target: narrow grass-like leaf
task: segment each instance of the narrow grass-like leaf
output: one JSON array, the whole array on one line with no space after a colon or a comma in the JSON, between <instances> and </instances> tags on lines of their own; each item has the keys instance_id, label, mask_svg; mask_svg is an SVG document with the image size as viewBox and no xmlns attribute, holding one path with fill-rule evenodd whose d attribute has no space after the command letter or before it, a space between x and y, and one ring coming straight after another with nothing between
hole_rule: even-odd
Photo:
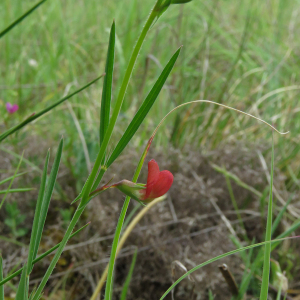
<instances>
[{"instance_id":1,"label":"narrow grass-like leaf","mask_svg":"<svg viewBox=\"0 0 300 300\"><path fill-rule=\"evenodd\" d=\"M106 62L105 71L106 74L104 78L103 85L101 104L100 117L100 145L101 145L105 135L107 128L109 124L110 114L111 99L112 89L113 71L114 67L115 43L115 22L113 21L111 28Z\"/></svg>"},{"instance_id":2,"label":"narrow grass-like leaf","mask_svg":"<svg viewBox=\"0 0 300 300\"><path fill-rule=\"evenodd\" d=\"M0 283L3 279L3 261L1 253L0 256ZM0 287L0 300L5 300L4 295L4 287L2 284Z\"/></svg>"},{"instance_id":3,"label":"narrow grass-like leaf","mask_svg":"<svg viewBox=\"0 0 300 300\"><path fill-rule=\"evenodd\" d=\"M0 204L0 211L6 198L9 192L10 193L17 192L21 190L22 189L17 189L17 191L15 190L10 189L14 180L15 179L18 172L18 171L23 159L24 152L23 152L17 167L14 174L11 179L10 183L7 189L5 190L7 191L0 191L0 194L5 194Z\"/></svg>"},{"instance_id":4,"label":"narrow grass-like leaf","mask_svg":"<svg viewBox=\"0 0 300 300\"><path fill-rule=\"evenodd\" d=\"M37 113L30 116L22 122L14 127L8 130L0 135L0 142L2 141L10 135L22 128L29 123L35 120L46 113L50 111L54 108L70 98L88 87L100 79L104 75L101 75L84 86L67 96L59 100L53 104Z\"/></svg>"},{"instance_id":5,"label":"narrow grass-like leaf","mask_svg":"<svg viewBox=\"0 0 300 300\"><path fill-rule=\"evenodd\" d=\"M269 243L265 245L264 254L264 261L263 268L262 283L260 293L260 300L267 300L268 296L269 283L270 267L271 245L270 243ZM270 183L270 187L268 209L267 221L266 232L265 241L267 242L271 241L272 231L272 215L273 193L273 183L274 161L274 139L272 135L272 151L271 166Z\"/></svg>"},{"instance_id":6,"label":"narrow grass-like leaf","mask_svg":"<svg viewBox=\"0 0 300 300\"><path fill-rule=\"evenodd\" d=\"M164 299L170 292L178 284L184 279L197 270L209 264L236 253L257 247L269 244L275 243L279 243L284 240L287 239L295 238L299 238L299 236L295 236L295 237L286 238L273 240L263 242L237 249L231 251L220 255L206 261L198 265L187 272L174 282L162 296L160 300Z\"/></svg>"},{"instance_id":7,"label":"narrow grass-like leaf","mask_svg":"<svg viewBox=\"0 0 300 300\"><path fill-rule=\"evenodd\" d=\"M114 128L122 106L125 95L134 66L143 43L148 32L156 17L156 12L152 10L140 35L134 48L128 64L118 95L114 109L105 135L103 140L98 154L92 171L86 183L85 188L83 192L82 199L82 203L83 207L89 200L89 195L91 191L91 188L97 186L94 182L97 176L98 171L104 159L107 148L109 142ZM98 177L96 181L99 180L99 174ZM107 298L104 299L107 300Z\"/></svg>"},{"instance_id":8,"label":"narrow grass-like leaf","mask_svg":"<svg viewBox=\"0 0 300 300\"><path fill-rule=\"evenodd\" d=\"M22 21L28 16L36 9L42 4L48 0L42 0L39 2L31 8L20 17L7 27L3 30L0 33L0 38L1 38L12 29Z\"/></svg>"},{"instance_id":9,"label":"narrow grass-like leaf","mask_svg":"<svg viewBox=\"0 0 300 300\"><path fill-rule=\"evenodd\" d=\"M130 268L124 284L121 294L120 300L126 300L128 288L131 281L131 280L135 265L137 256L137 249L135 249L135 252L134 252Z\"/></svg>"},{"instance_id":10,"label":"narrow grass-like leaf","mask_svg":"<svg viewBox=\"0 0 300 300\"><path fill-rule=\"evenodd\" d=\"M155 102L169 75L174 66L175 63L181 51L181 46L175 53L167 64L154 85L134 117L120 140L109 158L107 163L107 167L109 167L121 153L130 141L140 126Z\"/></svg>"},{"instance_id":11,"label":"narrow grass-like leaf","mask_svg":"<svg viewBox=\"0 0 300 300\"><path fill-rule=\"evenodd\" d=\"M20 280L16 295L15 300L27 300L28 298L28 287L27 280L28 282L27 269L27 265L25 264L23 268L22 274Z\"/></svg>"},{"instance_id":12,"label":"narrow grass-like leaf","mask_svg":"<svg viewBox=\"0 0 300 300\"><path fill-rule=\"evenodd\" d=\"M33 260L32 264L34 264L41 260L45 257L47 256L56 250L60 245L60 243L59 243L53 247ZM1 286L12 279L13 278L17 276L22 273L23 268L21 268L17 271L16 271L12 274L8 276L2 280L0 282L0 286ZM90 224L91 223L88 223L82 227L71 235L70 238L70 239L76 235Z\"/></svg>"},{"instance_id":13,"label":"narrow grass-like leaf","mask_svg":"<svg viewBox=\"0 0 300 300\"><path fill-rule=\"evenodd\" d=\"M4 179L5 180L0 181L0 185L1 185L9 181L14 178L16 178L28 173L29 172L24 172L17 174Z\"/></svg>"},{"instance_id":14,"label":"narrow grass-like leaf","mask_svg":"<svg viewBox=\"0 0 300 300\"><path fill-rule=\"evenodd\" d=\"M34 190L34 188L19 188L15 189L12 189L0 191L0 194L12 193L25 192ZM1 204L0 207L1 209Z\"/></svg>"},{"instance_id":15,"label":"narrow grass-like leaf","mask_svg":"<svg viewBox=\"0 0 300 300\"><path fill-rule=\"evenodd\" d=\"M272 226L272 235L273 235L279 224L282 218L282 217L286 210L292 199L292 195L288 200L275 219Z\"/></svg>"},{"instance_id":16,"label":"narrow grass-like leaf","mask_svg":"<svg viewBox=\"0 0 300 300\"><path fill-rule=\"evenodd\" d=\"M47 176L48 164L49 162L50 152L48 149L48 151L45 162L43 173L41 180L40 188L37 200L34 219L32 229L30 242L29 249L27 265L28 265L27 270L27 276L31 273L33 266L32 262L36 257L37 252L39 244L38 236L40 220L42 206L45 192Z\"/></svg>"},{"instance_id":17,"label":"narrow grass-like leaf","mask_svg":"<svg viewBox=\"0 0 300 300\"><path fill-rule=\"evenodd\" d=\"M43 197L41 201L43 201L39 205L39 211L37 211L37 216L38 220L35 225L35 234L33 237L31 248L31 251L33 251L31 259L32 261L36 257L41 239L44 226L47 215L48 210L52 194L56 180L62 154L63 144L63 139L61 139L58 148L53 165L51 171ZM32 269L31 266L27 266L30 267L30 273ZM43 176L46 171L45 169Z\"/></svg>"}]
</instances>

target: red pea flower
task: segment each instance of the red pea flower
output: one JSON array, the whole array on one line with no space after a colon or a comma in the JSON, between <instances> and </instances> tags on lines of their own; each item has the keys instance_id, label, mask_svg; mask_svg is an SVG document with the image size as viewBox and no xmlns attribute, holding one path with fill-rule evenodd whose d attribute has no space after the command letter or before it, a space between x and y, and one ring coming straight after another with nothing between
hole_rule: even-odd
<instances>
[{"instance_id":1,"label":"red pea flower","mask_svg":"<svg viewBox=\"0 0 300 300\"><path fill-rule=\"evenodd\" d=\"M7 104L6 102L6 108L8 112L8 113L12 114L16 112L19 108L20 107L16 104L12 104L8 102Z\"/></svg>"},{"instance_id":2,"label":"red pea flower","mask_svg":"<svg viewBox=\"0 0 300 300\"><path fill-rule=\"evenodd\" d=\"M167 170L159 171L159 167L156 161L153 159L148 162L148 176L146 185L134 183L127 180L123 180L111 186L117 188L124 193L134 199L140 201L147 203L151 202L154 199L164 195L169 190L172 185L173 181L173 176L171 172Z\"/></svg>"}]
</instances>

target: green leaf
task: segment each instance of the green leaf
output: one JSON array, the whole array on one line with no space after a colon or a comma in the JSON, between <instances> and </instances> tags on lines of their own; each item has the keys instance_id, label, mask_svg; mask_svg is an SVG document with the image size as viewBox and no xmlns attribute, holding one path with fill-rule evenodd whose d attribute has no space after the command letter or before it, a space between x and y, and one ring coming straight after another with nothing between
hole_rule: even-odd
<instances>
[{"instance_id":1,"label":"green leaf","mask_svg":"<svg viewBox=\"0 0 300 300\"><path fill-rule=\"evenodd\" d=\"M3 260L1 254L0 257L0 283L3 279ZM4 287L2 284L0 287L0 300L5 300L4 295Z\"/></svg>"},{"instance_id":2,"label":"green leaf","mask_svg":"<svg viewBox=\"0 0 300 300\"><path fill-rule=\"evenodd\" d=\"M0 185L5 183L9 181L14 178L16 178L28 173L29 172L24 172L17 174L4 179L5 180L0 181Z\"/></svg>"},{"instance_id":3,"label":"green leaf","mask_svg":"<svg viewBox=\"0 0 300 300\"><path fill-rule=\"evenodd\" d=\"M276 218L275 218L274 222L272 226L272 233L273 235L278 226L283 216L283 215L285 212L293 197L291 196L288 200L284 206L280 211Z\"/></svg>"},{"instance_id":4,"label":"green leaf","mask_svg":"<svg viewBox=\"0 0 300 300\"><path fill-rule=\"evenodd\" d=\"M187 3L193 1L191 0L171 0L171 4L182 4Z\"/></svg>"},{"instance_id":5,"label":"green leaf","mask_svg":"<svg viewBox=\"0 0 300 300\"><path fill-rule=\"evenodd\" d=\"M128 288L131 281L132 275L134 270L135 262L136 264L137 252L137 248L136 248L133 256L131 264L130 269L126 278L122 291L121 295L120 300L126 300Z\"/></svg>"},{"instance_id":6,"label":"green leaf","mask_svg":"<svg viewBox=\"0 0 300 300\"><path fill-rule=\"evenodd\" d=\"M51 171L44 194L42 200L40 199L41 203L39 203L39 209L36 216L37 216L38 220L35 225L36 229L36 233L33 237L31 249L33 251L31 260L36 257L41 239L44 226L46 219L49 206L52 194L56 180L62 154L63 144L63 139L61 139ZM28 266L31 272L33 266ZM45 169L42 176L45 176L46 171Z\"/></svg>"},{"instance_id":7,"label":"green leaf","mask_svg":"<svg viewBox=\"0 0 300 300\"><path fill-rule=\"evenodd\" d=\"M100 145L101 145L105 135L107 129L109 124L110 114L111 99L112 89L113 71L114 67L115 43L115 23L114 20L111 27L109 43L108 47L106 64L105 69L106 76L104 77L103 86L101 103L100 120Z\"/></svg>"},{"instance_id":8,"label":"green leaf","mask_svg":"<svg viewBox=\"0 0 300 300\"><path fill-rule=\"evenodd\" d=\"M1 38L12 29L22 21L36 9L42 4L48 0L43 0L39 2L26 12L20 17L15 21L3 30L0 33L0 38Z\"/></svg>"},{"instance_id":9,"label":"green leaf","mask_svg":"<svg viewBox=\"0 0 300 300\"><path fill-rule=\"evenodd\" d=\"M264 254L264 261L263 268L262 283L260 293L260 300L267 300L268 296L269 284L270 264L271 250L271 244L269 243L265 245ZM273 191L273 184L274 162L274 138L272 135L272 151L271 168L270 181L268 210L267 221L266 232L265 241L267 242L271 241L272 231L272 213Z\"/></svg>"},{"instance_id":10,"label":"green leaf","mask_svg":"<svg viewBox=\"0 0 300 300\"><path fill-rule=\"evenodd\" d=\"M34 264L41 260L48 255L57 249L60 245L60 243L59 243L53 247L33 260L32 264ZM9 281L13 278L17 276L22 273L23 268L20 269L12 274L8 276L4 279L0 281L0 288L4 284ZM76 235L89 225L91 223L88 223L82 227L71 235L70 238L70 239ZM22 244L21 246L23 246Z\"/></svg>"},{"instance_id":11,"label":"green leaf","mask_svg":"<svg viewBox=\"0 0 300 300\"><path fill-rule=\"evenodd\" d=\"M152 107L156 100L171 71L172 70L181 50L181 46L175 53L167 64L162 72L144 101L129 125L126 130L122 137L113 151L107 162L107 167L109 167L121 153L130 141L140 126Z\"/></svg>"},{"instance_id":12,"label":"green leaf","mask_svg":"<svg viewBox=\"0 0 300 300\"><path fill-rule=\"evenodd\" d=\"M34 188L18 188L16 189L2 190L1 189L0 194L12 193L25 192L34 190ZM1 209L1 205L0 207Z\"/></svg>"},{"instance_id":13,"label":"green leaf","mask_svg":"<svg viewBox=\"0 0 300 300\"><path fill-rule=\"evenodd\" d=\"M50 111L54 108L70 98L88 87L100 79L103 75L102 75L97 78L93 80L86 85L77 90L69 95L59 100L53 104L37 113L30 116L22 122L14 127L8 130L0 135L0 142L2 141L10 135L19 130L29 123L35 120L46 113Z\"/></svg>"},{"instance_id":14,"label":"green leaf","mask_svg":"<svg viewBox=\"0 0 300 300\"><path fill-rule=\"evenodd\" d=\"M21 277L17 291L16 295L15 300L27 300L28 298L28 282L27 269L27 265L25 264L23 268L22 274Z\"/></svg>"},{"instance_id":15,"label":"green leaf","mask_svg":"<svg viewBox=\"0 0 300 300\"><path fill-rule=\"evenodd\" d=\"M28 275L31 273L33 266L32 262L36 257L37 252L40 240L38 238L38 232L43 231L41 230L43 229L39 230L39 225L41 212L46 185L47 173L48 166L50 154L50 153L49 149L46 158L42 177L41 178L41 183L39 192L37 200L34 219L32 229L30 242L29 249L27 265L28 263L27 274Z\"/></svg>"},{"instance_id":16,"label":"green leaf","mask_svg":"<svg viewBox=\"0 0 300 300\"><path fill-rule=\"evenodd\" d=\"M23 189L18 189L16 190L10 189L14 180L17 175L18 171L23 159L24 152L23 152L18 165L13 176L12 175L11 180L9 185L6 191L0 191L0 194L5 194L0 204L0 211L1 209L3 204L8 194L9 193L18 192Z\"/></svg>"}]
</instances>

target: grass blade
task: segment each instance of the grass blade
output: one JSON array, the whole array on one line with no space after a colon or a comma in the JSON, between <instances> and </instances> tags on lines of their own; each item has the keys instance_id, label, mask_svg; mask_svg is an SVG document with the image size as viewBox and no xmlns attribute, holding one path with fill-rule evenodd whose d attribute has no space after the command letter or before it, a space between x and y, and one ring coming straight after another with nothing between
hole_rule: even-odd
<instances>
[{"instance_id":1,"label":"grass blade","mask_svg":"<svg viewBox=\"0 0 300 300\"><path fill-rule=\"evenodd\" d=\"M0 194L5 194L0 204L0 211L6 198L8 194L9 193L18 192L22 189L13 189L15 190L10 189L14 180L17 175L18 171L23 159L24 152L23 152L18 165L13 176L12 177L9 185L6 191L0 191Z\"/></svg>"},{"instance_id":2,"label":"grass blade","mask_svg":"<svg viewBox=\"0 0 300 300\"><path fill-rule=\"evenodd\" d=\"M27 265L28 265L27 270L27 274L28 276L31 272L33 267L33 263L31 262L35 259L37 252L37 251L39 244L38 236L37 234L39 230L39 227L40 215L46 186L47 172L50 154L50 151L48 150L44 167L43 174L41 179L41 183L39 192L37 200L34 219L32 229L30 242L29 249Z\"/></svg>"},{"instance_id":3,"label":"grass blade","mask_svg":"<svg viewBox=\"0 0 300 300\"><path fill-rule=\"evenodd\" d=\"M125 148L138 129L150 110L157 98L171 71L172 70L181 50L181 46L175 53L167 64L149 93L143 103L139 109L120 140L114 150L109 159L107 163L107 167L109 167Z\"/></svg>"},{"instance_id":4,"label":"grass blade","mask_svg":"<svg viewBox=\"0 0 300 300\"><path fill-rule=\"evenodd\" d=\"M0 38L1 38L12 29L22 21L28 16L36 9L42 4L48 0L42 0L39 2L31 8L20 17L7 27L3 30L0 33Z\"/></svg>"},{"instance_id":5,"label":"grass blade","mask_svg":"<svg viewBox=\"0 0 300 300\"><path fill-rule=\"evenodd\" d=\"M130 268L124 284L121 295L120 300L126 300L128 288L131 281L132 275L134 270L135 262L136 264L137 253L137 249L136 249L133 256Z\"/></svg>"},{"instance_id":6,"label":"grass blade","mask_svg":"<svg viewBox=\"0 0 300 300\"><path fill-rule=\"evenodd\" d=\"M35 120L46 113L50 111L54 108L70 98L88 87L100 79L103 75L101 75L84 86L67 96L59 100L53 104L37 113L30 116L22 122L14 127L8 130L0 135L0 142L2 141L10 135L22 128L29 123Z\"/></svg>"},{"instance_id":7,"label":"grass blade","mask_svg":"<svg viewBox=\"0 0 300 300\"><path fill-rule=\"evenodd\" d=\"M22 274L20 280L16 295L15 300L27 300L28 298L28 282L27 269L27 265L25 264L23 268Z\"/></svg>"},{"instance_id":8,"label":"grass blade","mask_svg":"<svg viewBox=\"0 0 300 300\"><path fill-rule=\"evenodd\" d=\"M17 174L4 179L5 180L0 181L0 185L5 183L9 181L14 178L16 178L28 173L29 172L24 172Z\"/></svg>"},{"instance_id":9,"label":"grass blade","mask_svg":"<svg viewBox=\"0 0 300 300\"><path fill-rule=\"evenodd\" d=\"M272 235L273 235L279 224L282 218L282 217L291 201L293 197L291 196L288 200L275 219L272 226Z\"/></svg>"},{"instance_id":10,"label":"grass blade","mask_svg":"<svg viewBox=\"0 0 300 300\"><path fill-rule=\"evenodd\" d=\"M33 264L34 264L41 260L45 257L47 256L57 249L60 245L60 243L59 243L53 247L33 260L32 263ZM20 268L20 269L0 281L0 288L4 284L9 281L13 278L17 276L22 273L23 268ZM91 223L88 223L82 227L71 235L70 238L70 239L76 235L89 225Z\"/></svg>"},{"instance_id":11,"label":"grass blade","mask_svg":"<svg viewBox=\"0 0 300 300\"><path fill-rule=\"evenodd\" d=\"M42 200L40 198L39 206L39 210L36 210L38 220L34 220L35 222L35 234L31 243L34 243L30 245L32 253L30 255L30 260L32 260L36 257L41 239L44 226L51 198L55 183L57 176L61 158L62 154L63 143L63 139L61 139L51 171L44 194ZM30 270L30 273L32 269L32 266L28 266ZM47 171L44 170L43 177L45 173Z\"/></svg>"},{"instance_id":12,"label":"grass blade","mask_svg":"<svg viewBox=\"0 0 300 300\"><path fill-rule=\"evenodd\" d=\"M1 189L0 194L12 193L25 192L34 190L34 188L18 188L16 189L2 190ZM0 209L2 204L1 202ZM3 199L2 201L4 202Z\"/></svg>"},{"instance_id":13,"label":"grass blade","mask_svg":"<svg viewBox=\"0 0 300 300\"><path fill-rule=\"evenodd\" d=\"M169 289L164 293L160 299L160 300L165 299L165 298L174 287L178 284L184 279L197 270L211 263L239 252L261 246L274 243L279 243L284 240L286 239L299 238L299 236L294 236L294 237L272 240L259 243L247 246L242 248L236 249L226 253L220 255L206 261L198 265L187 272L183 275L171 285Z\"/></svg>"},{"instance_id":14,"label":"grass blade","mask_svg":"<svg viewBox=\"0 0 300 300\"><path fill-rule=\"evenodd\" d=\"M269 243L265 245L264 254L264 262L263 267L262 284L260 294L260 300L267 300L268 294L269 284L270 264L271 248L271 244ZM270 190L269 197L268 210L267 221L266 232L265 241L267 242L271 241L272 231L272 208L273 194L272 189L273 191L273 183L274 161L274 138L272 138L272 155L271 164L270 185Z\"/></svg>"},{"instance_id":15,"label":"grass blade","mask_svg":"<svg viewBox=\"0 0 300 300\"><path fill-rule=\"evenodd\" d=\"M3 260L1 254L0 256L0 281L4 280L3 279ZM0 287L0 300L5 300L4 295L4 287L2 284Z\"/></svg>"},{"instance_id":16,"label":"grass blade","mask_svg":"<svg viewBox=\"0 0 300 300\"><path fill-rule=\"evenodd\" d=\"M100 120L100 145L101 145L105 135L107 128L109 124L110 114L111 99L112 89L113 71L114 67L115 43L115 22L113 21L111 28L108 48L107 55L105 70L106 75L105 75L103 83L103 87L101 103Z\"/></svg>"}]
</instances>

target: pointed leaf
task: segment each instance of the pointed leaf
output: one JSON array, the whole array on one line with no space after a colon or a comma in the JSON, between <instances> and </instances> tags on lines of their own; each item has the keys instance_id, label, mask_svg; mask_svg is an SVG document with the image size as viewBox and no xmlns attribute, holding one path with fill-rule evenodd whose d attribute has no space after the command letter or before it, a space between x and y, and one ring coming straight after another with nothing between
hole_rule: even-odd
<instances>
[{"instance_id":1,"label":"pointed leaf","mask_svg":"<svg viewBox=\"0 0 300 300\"><path fill-rule=\"evenodd\" d=\"M169 75L174 66L175 63L181 51L181 46L175 53L167 64L154 85L136 114L127 128L125 132L115 148L109 159L107 163L108 168L121 153L130 141L140 126L155 102Z\"/></svg>"},{"instance_id":2,"label":"pointed leaf","mask_svg":"<svg viewBox=\"0 0 300 300\"><path fill-rule=\"evenodd\" d=\"M28 298L28 282L27 269L27 265L25 264L23 268L22 274L21 277L17 291L16 295L15 300L27 300Z\"/></svg>"},{"instance_id":3,"label":"pointed leaf","mask_svg":"<svg viewBox=\"0 0 300 300\"><path fill-rule=\"evenodd\" d=\"M36 231L35 240L33 240L34 246L32 244L31 249L32 251L33 249L32 258L30 259L35 259L41 239L44 226L47 215L48 210L52 194L56 180L62 154L63 143L63 139L61 139L57 152L51 171L47 184L43 198L40 208L40 210L36 213L39 213L38 222ZM32 267L28 266L29 267L31 272Z\"/></svg>"},{"instance_id":4,"label":"pointed leaf","mask_svg":"<svg viewBox=\"0 0 300 300\"><path fill-rule=\"evenodd\" d=\"M0 33L0 38L1 38L12 29L17 25L29 15L42 4L48 0L43 0L39 2L26 12L20 17L15 21L3 30Z\"/></svg>"},{"instance_id":5,"label":"pointed leaf","mask_svg":"<svg viewBox=\"0 0 300 300\"><path fill-rule=\"evenodd\" d=\"M106 74L104 78L103 85L101 104L100 119L100 144L101 146L105 134L109 124L110 114L111 99L112 89L113 71L114 67L115 43L115 23L114 21L111 27L109 43L107 54L107 58L106 62L105 71Z\"/></svg>"},{"instance_id":6,"label":"pointed leaf","mask_svg":"<svg viewBox=\"0 0 300 300\"><path fill-rule=\"evenodd\" d=\"M193 1L191 0L171 0L171 4L182 4L187 3Z\"/></svg>"},{"instance_id":7,"label":"pointed leaf","mask_svg":"<svg viewBox=\"0 0 300 300\"><path fill-rule=\"evenodd\" d=\"M131 281L132 275L134 270L135 262L136 264L137 252L137 247L136 249L133 256L131 265L123 287L121 295L120 300L126 300L128 288Z\"/></svg>"},{"instance_id":8,"label":"pointed leaf","mask_svg":"<svg viewBox=\"0 0 300 300\"><path fill-rule=\"evenodd\" d=\"M88 87L100 79L103 75L102 75L97 78L93 80L86 85L77 90L69 95L59 100L45 109L44 109L37 113L30 116L22 122L14 127L6 131L0 135L0 142L2 141L10 135L19 130L29 123L35 120L46 113L50 111L57 106Z\"/></svg>"},{"instance_id":9,"label":"pointed leaf","mask_svg":"<svg viewBox=\"0 0 300 300\"><path fill-rule=\"evenodd\" d=\"M4 180L0 181L0 185L5 183L9 181L14 178L16 178L28 173L29 172L24 172L17 174L14 176L15 175L5 178Z\"/></svg>"},{"instance_id":10,"label":"pointed leaf","mask_svg":"<svg viewBox=\"0 0 300 300\"><path fill-rule=\"evenodd\" d=\"M36 257L37 249L38 251L39 242L37 238L37 234L39 230L39 223L41 214L41 210L44 196L45 192L46 182L47 176L48 162L49 164L50 151L48 150L44 167L43 174L41 179L41 183L37 201L36 206L34 219L32 229L30 243L29 247L28 260L27 262L28 266L27 271L27 275L29 275L32 270L33 266L32 262Z\"/></svg>"}]
</instances>

